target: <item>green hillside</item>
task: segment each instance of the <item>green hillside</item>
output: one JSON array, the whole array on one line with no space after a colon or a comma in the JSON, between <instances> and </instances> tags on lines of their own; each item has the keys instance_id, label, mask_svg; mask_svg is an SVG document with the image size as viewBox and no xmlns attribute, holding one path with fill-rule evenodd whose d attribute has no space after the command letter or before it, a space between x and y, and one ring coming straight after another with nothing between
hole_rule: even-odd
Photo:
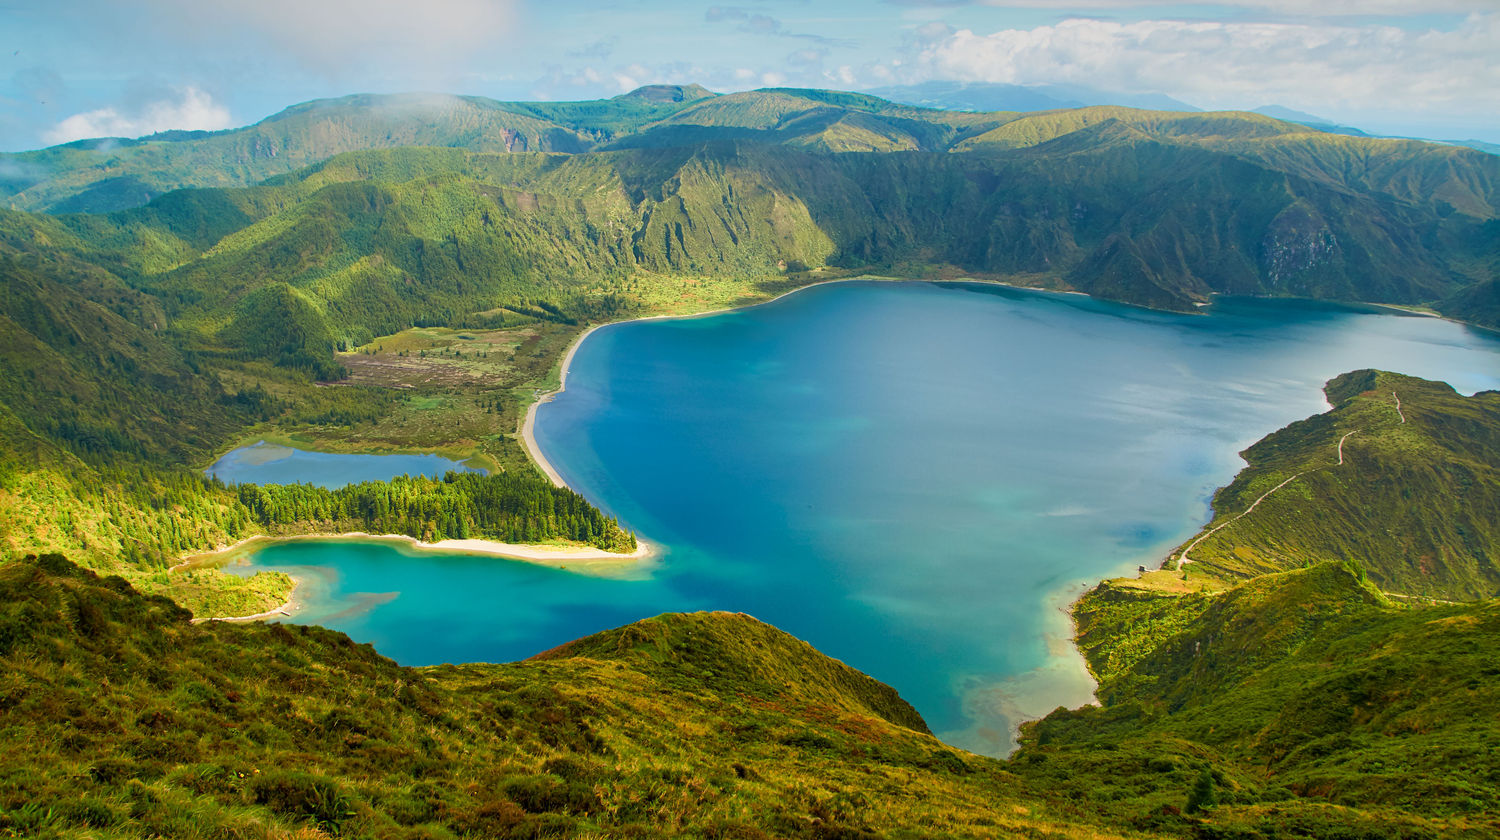
<instances>
[{"instance_id":1,"label":"green hillside","mask_svg":"<svg viewBox=\"0 0 1500 840\"><path fill-rule=\"evenodd\" d=\"M1500 829L1500 733L1494 711L1500 704L1495 652L1500 646L1500 608L1493 565L1496 486L1493 470L1500 457L1500 394L1459 397L1447 385L1378 371L1356 371L1327 384L1332 411L1291 425L1245 450L1250 466L1215 497L1215 528L1275 486L1253 511L1191 546L1186 566L1179 550L1165 569L1100 584L1074 606L1077 642L1098 682L1098 706L1058 711L1023 729L1023 747L1011 760L1012 771L1097 805L1131 826L1217 837L1485 837ZM1413 592L1474 600L1466 604L1400 595Z\"/></svg>"},{"instance_id":2,"label":"green hillside","mask_svg":"<svg viewBox=\"0 0 1500 840\"><path fill-rule=\"evenodd\" d=\"M1186 311L1215 292L1441 306L1451 316L1495 326L1484 292L1500 259L1492 221L1500 216L1500 160L1455 146L1329 134L1257 114L1160 112L1108 106L1030 113L956 113L898 105L867 94L773 88L715 97L700 88L664 86L608 100L568 103L503 103L474 97L358 96L304 103L244 129L106 144L91 141L11 156L9 170L35 176L7 182L11 207L57 213L147 207L110 217L70 217L65 226L110 259L151 275L199 264L182 277L197 288L205 271L240 278L273 257L282 283L309 269L332 276L328 282L381 298L358 305L387 308L390 323L449 320L460 314L452 299L430 306L389 290L410 281L451 292L451 281L422 275L470 268L479 251L482 291L654 273L757 277L802 265L916 273L943 270L1077 290L1130 303ZM173 195L177 187L247 187L273 177L264 188ZM254 246L262 249L249 265L214 260Z\"/></svg>"},{"instance_id":3,"label":"green hillside","mask_svg":"<svg viewBox=\"0 0 1500 840\"><path fill-rule=\"evenodd\" d=\"M666 616L572 642L523 664L407 669L320 628L196 625L163 594L205 616L257 613L285 601L289 578L166 571L181 557L247 536L362 531L633 547L633 535L529 465L514 433L528 404L556 383L558 360L584 328L622 318L744 305L815 281L869 272L922 277L978 276L1186 312L1218 293L1430 306L1451 317L1500 327L1500 159L1462 148L1326 134L1259 115L1098 109L967 115L898 105L867 95L785 88L719 96L697 87L655 86L594 103L503 103L468 96L357 96L298 105L246 129L79 143L6 157L0 217L0 556L0 833L31 837L1117 837L1491 837L1500 831L1496 717L1500 398L1379 371L1356 371L1328 383L1332 411L1286 427L1245 451L1248 467L1214 498L1215 519L1160 571L1101 585L1077 604L1078 641L1099 681L1101 706L1055 713L1027 730L1025 748L1007 764L944 749L896 692L743 615ZM330 492L307 485L227 488L200 473L217 453L262 436L342 451L436 451L485 463L492 474L368 483Z\"/></svg>"},{"instance_id":4,"label":"green hillside","mask_svg":"<svg viewBox=\"0 0 1500 840\"><path fill-rule=\"evenodd\" d=\"M56 212L99 212L139 205L168 191L187 187L248 186L276 174L292 171L345 151L418 145L450 146L481 151L582 151L587 143L576 131L486 98L408 94L404 95L359 95L295 105L252 126L219 132L175 132L139 140L80 141L37 151L3 156L14 164L10 170L32 175L4 182L0 188L11 207Z\"/></svg>"},{"instance_id":5,"label":"green hillside","mask_svg":"<svg viewBox=\"0 0 1500 840\"><path fill-rule=\"evenodd\" d=\"M1249 466L1214 496L1214 520L1188 544L1188 570L1239 578L1321 562L1346 560L1360 563L1378 587L1393 594L1465 600L1500 596L1500 393L1489 392L1463 398L1446 384L1367 369L1335 378L1325 389L1333 409L1272 434L1242 453Z\"/></svg>"},{"instance_id":6,"label":"green hillside","mask_svg":"<svg viewBox=\"0 0 1500 840\"><path fill-rule=\"evenodd\" d=\"M1500 700L1493 652L1500 643L1500 602L1414 608L1390 602L1353 564L1325 563L1305 570L1265 575L1218 594L1175 595L1135 581L1108 582L1088 594L1075 609L1080 645L1099 680L1100 706L1056 712L1025 729L1022 748L1011 761L1014 772L1102 807L1133 826L1168 831L1196 830L1198 836L1263 837L1492 837L1500 798L1500 734L1493 712ZM1196 814L1188 806L1195 788L1206 809Z\"/></svg>"},{"instance_id":7,"label":"green hillside","mask_svg":"<svg viewBox=\"0 0 1500 840\"><path fill-rule=\"evenodd\" d=\"M73 838L175 837L314 838L732 837L736 838L1035 837L1101 839L1123 836L1093 814L1026 784L993 759L955 753L928 735L919 717L894 691L750 617L723 613L663 616L588 638L521 664L403 668L340 634L310 626L189 624L189 614L167 601L139 596L120 578L100 578L49 555L0 567L0 689L6 724L0 744L0 831L11 836Z\"/></svg>"}]
</instances>

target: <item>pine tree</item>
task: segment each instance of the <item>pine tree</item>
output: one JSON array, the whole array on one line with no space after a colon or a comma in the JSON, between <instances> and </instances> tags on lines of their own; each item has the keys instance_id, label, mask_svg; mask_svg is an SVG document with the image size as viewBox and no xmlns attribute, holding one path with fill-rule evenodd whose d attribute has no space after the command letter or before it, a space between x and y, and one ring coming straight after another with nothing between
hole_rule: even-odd
<instances>
[{"instance_id":1,"label":"pine tree","mask_svg":"<svg viewBox=\"0 0 1500 840\"><path fill-rule=\"evenodd\" d=\"M1192 814L1208 810L1217 805L1217 800L1212 773L1205 766L1195 782L1189 794L1185 807L1185 813Z\"/></svg>"}]
</instances>

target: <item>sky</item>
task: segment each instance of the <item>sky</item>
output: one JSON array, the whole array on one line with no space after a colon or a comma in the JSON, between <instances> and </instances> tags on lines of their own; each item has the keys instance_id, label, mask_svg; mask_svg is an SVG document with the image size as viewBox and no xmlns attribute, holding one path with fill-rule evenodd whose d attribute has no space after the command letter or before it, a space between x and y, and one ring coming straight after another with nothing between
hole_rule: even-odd
<instances>
[{"instance_id":1,"label":"sky","mask_svg":"<svg viewBox=\"0 0 1500 840\"><path fill-rule=\"evenodd\" d=\"M114 0L0 0L0 151L17 151L93 136L138 136L166 129L220 129L252 123L300 101L363 92L436 91L524 101L606 98L648 83L698 83L721 93L777 85L857 90L934 81L1080 85L1121 93L1162 93L1204 109L1249 109L1274 103L1375 133L1500 142L1500 0L1239 0L1235 2L1145 3L1128 0L742 0L719 3L630 0Z\"/></svg>"}]
</instances>

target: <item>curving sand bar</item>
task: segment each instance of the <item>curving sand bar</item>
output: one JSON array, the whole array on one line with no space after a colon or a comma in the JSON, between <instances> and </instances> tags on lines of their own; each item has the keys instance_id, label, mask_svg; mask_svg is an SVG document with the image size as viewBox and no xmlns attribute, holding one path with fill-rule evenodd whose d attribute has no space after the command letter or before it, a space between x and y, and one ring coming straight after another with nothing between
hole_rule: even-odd
<instances>
[{"instance_id":1,"label":"curving sand bar","mask_svg":"<svg viewBox=\"0 0 1500 840\"><path fill-rule=\"evenodd\" d=\"M636 550L629 553L616 553L586 545L514 544L478 539L449 539L426 543L408 536L395 534L376 535L363 532L346 532L336 534L313 534L282 536L260 535L246 538L226 547L192 556L173 566L170 570L214 564L237 554L272 543L306 540L355 541L363 540L401 543L407 548L426 552L486 555L550 566L563 566L570 563L587 565L637 561L655 556L659 553L657 546L638 537Z\"/></svg>"}]
</instances>

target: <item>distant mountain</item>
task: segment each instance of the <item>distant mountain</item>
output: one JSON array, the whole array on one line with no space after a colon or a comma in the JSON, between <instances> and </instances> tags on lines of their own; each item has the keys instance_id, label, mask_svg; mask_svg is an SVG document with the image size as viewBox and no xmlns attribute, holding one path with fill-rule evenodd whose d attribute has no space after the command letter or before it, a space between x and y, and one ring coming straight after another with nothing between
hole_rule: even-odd
<instances>
[{"instance_id":1,"label":"distant mountain","mask_svg":"<svg viewBox=\"0 0 1500 840\"><path fill-rule=\"evenodd\" d=\"M1361 129L1337 123L1329 119L1277 105L1268 105L1254 109L1253 113L1261 114L1275 118L1301 124L1324 132L1364 137L1371 136L1391 137L1395 139L1409 139L1464 147L1491 154L1500 155L1500 144L1492 143L1473 139L1465 140L1422 138L1403 135L1371 135Z\"/></svg>"},{"instance_id":2,"label":"distant mountain","mask_svg":"<svg viewBox=\"0 0 1500 840\"><path fill-rule=\"evenodd\" d=\"M1066 109L1098 105L1111 105L1163 111L1197 111L1201 109L1162 94L1131 94L1108 91L1077 85L1027 85L934 81L913 85L872 88L867 93L897 102L931 108L972 111L1032 111Z\"/></svg>"},{"instance_id":3,"label":"distant mountain","mask_svg":"<svg viewBox=\"0 0 1500 840\"><path fill-rule=\"evenodd\" d=\"M1354 127L1339 124L1325 118L1277 105L1267 105L1254 109L1253 113L1261 114L1275 118L1304 125L1324 132L1357 136L1371 136L1362 130Z\"/></svg>"},{"instance_id":4,"label":"distant mountain","mask_svg":"<svg viewBox=\"0 0 1500 840\"><path fill-rule=\"evenodd\" d=\"M1484 141L1470 139L1468 140L1449 140L1445 142L1481 151L1489 154L1500 155L1500 144L1492 143Z\"/></svg>"},{"instance_id":5,"label":"distant mountain","mask_svg":"<svg viewBox=\"0 0 1500 840\"><path fill-rule=\"evenodd\" d=\"M1252 113L1257 113L1288 121L1309 124L1332 124L1334 121L1315 115L1278 105L1272 104L1253 109Z\"/></svg>"},{"instance_id":6,"label":"distant mountain","mask_svg":"<svg viewBox=\"0 0 1500 840\"><path fill-rule=\"evenodd\" d=\"M651 85L643 86L614 98L618 100L638 99L658 103L670 103L691 102L718 95L697 84L685 85Z\"/></svg>"},{"instance_id":7,"label":"distant mountain","mask_svg":"<svg viewBox=\"0 0 1500 840\"><path fill-rule=\"evenodd\" d=\"M1466 287L1492 280L1500 244L1487 232L1500 212L1500 160L1473 151L1421 142L1338 136L1251 112L1158 112L1109 105L1035 112L972 113L919 108L860 93L780 88L713 96L699 89L664 86L593 102L507 103L471 97L361 96L302 104L245 129L124 144L82 143L4 158L9 168L52 167L10 196L12 205L66 212L127 206L172 186L265 185L247 190L168 194L133 214L67 220L82 248L104 248L110 259L147 273L132 285L171 295L218 329L243 295L276 281L301 289L337 341L453 317L480 293L524 301L528 292L561 295L583 280L643 271L749 277L779 272L778 266L931 269L1010 278L1158 308L1189 310L1215 293L1294 296L1404 304L1450 303L1449 314L1488 323L1484 295L1463 296ZM355 283L312 282L332 268L356 272Z\"/></svg>"},{"instance_id":8,"label":"distant mountain","mask_svg":"<svg viewBox=\"0 0 1500 840\"><path fill-rule=\"evenodd\" d=\"M186 187L249 186L271 176L297 170L343 152L409 146L443 146L479 152L581 152L668 115L709 94L700 87L655 86L608 101L509 103L479 97L438 94L357 95L307 102L286 109L251 126L218 132L170 132L145 138L84 140L30 152L0 155L0 199L13 208L57 212L104 212L140 205L165 192Z\"/></svg>"}]
</instances>

